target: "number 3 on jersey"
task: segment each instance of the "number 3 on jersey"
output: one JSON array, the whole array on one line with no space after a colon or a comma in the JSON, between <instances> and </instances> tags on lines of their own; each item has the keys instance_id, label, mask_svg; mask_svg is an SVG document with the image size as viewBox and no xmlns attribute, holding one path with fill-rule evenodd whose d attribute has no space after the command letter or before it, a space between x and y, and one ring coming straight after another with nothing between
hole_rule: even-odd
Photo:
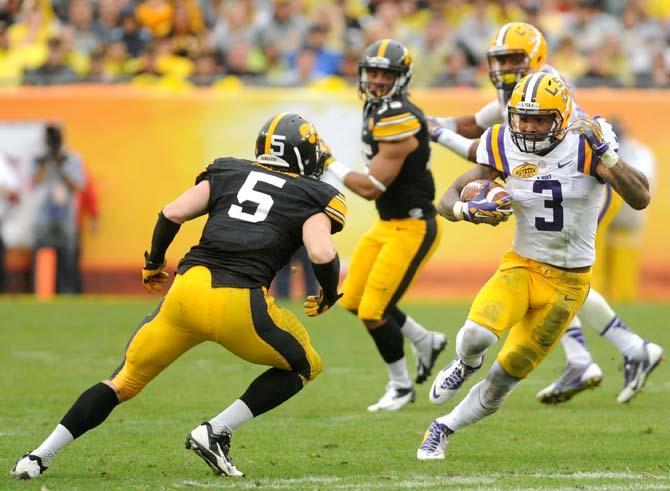
<instances>
[{"instance_id":1,"label":"number 3 on jersey","mask_svg":"<svg viewBox=\"0 0 670 491\"><path fill-rule=\"evenodd\" d=\"M263 182L278 188L282 188L286 181L279 177L254 171L251 171L237 194L237 199L240 205L246 202L255 203L257 206L256 211L252 214L244 211L242 207L237 204L232 204L227 214L233 218L253 223L264 221L267 217L274 202L273 198L268 194L257 191L254 188L258 182Z\"/></svg>"},{"instance_id":2,"label":"number 3 on jersey","mask_svg":"<svg viewBox=\"0 0 670 491\"><path fill-rule=\"evenodd\" d=\"M544 204L545 208L550 208L553 212L553 216L551 222L542 217L535 217L535 225L538 231L559 231L563 230L564 220L563 208L561 204L563 200L562 190L560 181L555 180L549 180L545 181L535 181L533 185L533 193L542 194L547 190L551 192L551 199L545 200Z\"/></svg>"}]
</instances>

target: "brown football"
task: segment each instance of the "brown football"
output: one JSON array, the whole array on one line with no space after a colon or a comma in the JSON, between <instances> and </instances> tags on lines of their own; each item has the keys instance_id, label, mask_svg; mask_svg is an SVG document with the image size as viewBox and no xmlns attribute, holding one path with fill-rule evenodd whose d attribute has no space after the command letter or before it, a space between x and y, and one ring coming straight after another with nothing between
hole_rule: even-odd
<instances>
[{"instance_id":1,"label":"brown football","mask_svg":"<svg viewBox=\"0 0 670 491\"><path fill-rule=\"evenodd\" d=\"M487 201L492 202L509 197L509 194L502 185L494 181L483 179L482 179L469 182L461 191L460 198L463 201L469 201L475 198L479 194L481 190L485 190L485 196ZM511 204L506 207L511 209Z\"/></svg>"}]
</instances>

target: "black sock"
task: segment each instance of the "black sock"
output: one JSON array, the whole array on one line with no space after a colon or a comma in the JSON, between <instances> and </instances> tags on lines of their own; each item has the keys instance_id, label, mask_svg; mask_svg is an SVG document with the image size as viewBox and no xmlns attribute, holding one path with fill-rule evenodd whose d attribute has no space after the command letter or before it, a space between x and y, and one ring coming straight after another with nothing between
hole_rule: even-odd
<instances>
[{"instance_id":1,"label":"black sock","mask_svg":"<svg viewBox=\"0 0 670 491\"><path fill-rule=\"evenodd\" d=\"M289 371L272 368L262 374L253 381L245 392L240 398L249 408L254 416L256 417L278 406L292 397L300 391L303 387L303 380L296 371Z\"/></svg>"},{"instance_id":2,"label":"black sock","mask_svg":"<svg viewBox=\"0 0 670 491\"><path fill-rule=\"evenodd\" d=\"M403 312L396 306L395 306L388 310L388 316L394 319L394 320L401 329L404 325L408 316Z\"/></svg>"},{"instance_id":3,"label":"black sock","mask_svg":"<svg viewBox=\"0 0 670 491\"><path fill-rule=\"evenodd\" d=\"M403 338L400 328L392 317L387 317L385 324L373 329L368 330L373 339L381 356L387 364L396 362L404 357Z\"/></svg>"},{"instance_id":4,"label":"black sock","mask_svg":"<svg viewBox=\"0 0 670 491\"><path fill-rule=\"evenodd\" d=\"M115 390L101 382L84 391L65 415L60 422L64 427L68 429L75 439L102 423L119 403Z\"/></svg>"}]
</instances>

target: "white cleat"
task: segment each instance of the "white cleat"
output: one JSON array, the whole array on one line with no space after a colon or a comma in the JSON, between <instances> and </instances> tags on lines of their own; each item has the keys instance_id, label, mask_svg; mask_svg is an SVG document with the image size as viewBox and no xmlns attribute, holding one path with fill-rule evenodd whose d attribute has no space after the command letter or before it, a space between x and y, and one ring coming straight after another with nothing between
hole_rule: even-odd
<instances>
[{"instance_id":1,"label":"white cleat","mask_svg":"<svg viewBox=\"0 0 670 491\"><path fill-rule=\"evenodd\" d=\"M25 480L33 479L39 476L47 470L47 467L42 464L42 459L38 456L30 454L24 454L16 463L14 467L9 474L18 479Z\"/></svg>"},{"instance_id":2,"label":"white cleat","mask_svg":"<svg viewBox=\"0 0 670 491\"><path fill-rule=\"evenodd\" d=\"M377 403L371 405L367 407L368 412L396 411L415 401L415 391L413 387L403 388L397 388L389 382L386 387L386 390L384 394Z\"/></svg>"},{"instance_id":3,"label":"white cleat","mask_svg":"<svg viewBox=\"0 0 670 491\"><path fill-rule=\"evenodd\" d=\"M539 401L545 404L557 404L568 401L575 395L587 389L593 389L597 387L601 384L603 377L602 371L596 363L592 362L587 365L576 365L568 363L564 369L559 379L540 391L536 396Z\"/></svg>"},{"instance_id":4,"label":"white cleat","mask_svg":"<svg viewBox=\"0 0 670 491\"><path fill-rule=\"evenodd\" d=\"M411 343L411 347L416 363L416 375L415 382L419 384L423 383L430 376L436 360L446 347L448 342L445 334L438 332L430 331L420 340L415 343Z\"/></svg>"},{"instance_id":5,"label":"white cleat","mask_svg":"<svg viewBox=\"0 0 670 491\"><path fill-rule=\"evenodd\" d=\"M439 372L433 382L429 395L430 402L437 405L443 404L451 400L463 384L474 373L481 367L481 363L478 367L471 367L464 364L460 358L457 358Z\"/></svg>"},{"instance_id":6,"label":"white cleat","mask_svg":"<svg viewBox=\"0 0 670 491\"><path fill-rule=\"evenodd\" d=\"M197 427L187 436L185 444L186 448L192 450L207 463L208 466L218 475L223 475L235 477L243 477L244 473L240 472L235 466L230 456L230 444L232 432L228 429L219 435L213 434L210 423L206 422Z\"/></svg>"},{"instance_id":7,"label":"white cleat","mask_svg":"<svg viewBox=\"0 0 670 491\"><path fill-rule=\"evenodd\" d=\"M417 460L440 460L445 458L445 454L448 443L449 430L446 425L439 423L435 420L431 424L424 434L424 439L421 445L417 450Z\"/></svg>"},{"instance_id":8,"label":"white cleat","mask_svg":"<svg viewBox=\"0 0 670 491\"><path fill-rule=\"evenodd\" d=\"M642 360L636 360L624 357L624 375L625 377L624 386L617 398L617 402L622 403L627 403L642 390L648 377L664 357L663 349L658 345L645 341L643 348L644 354Z\"/></svg>"}]
</instances>

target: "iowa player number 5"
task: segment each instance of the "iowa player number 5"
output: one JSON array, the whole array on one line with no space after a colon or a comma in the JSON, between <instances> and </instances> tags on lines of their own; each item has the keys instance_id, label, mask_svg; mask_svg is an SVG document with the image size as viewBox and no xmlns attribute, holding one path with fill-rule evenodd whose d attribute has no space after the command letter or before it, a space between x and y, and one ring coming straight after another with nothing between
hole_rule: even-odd
<instances>
[{"instance_id":1,"label":"iowa player number 5","mask_svg":"<svg viewBox=\"0 0 670 491\"><path fill-rule=\"evenodd\" d=\"M260 192L254 189L259 182L263 182L278 188L282 188L286 181L280 177L253 171L252 170L237 194L237 198L240 205L236 204L231 205L228 214L230 217L248 222L255 223L263 221L267 218L269 212L274 203L273 198L268 194ZM246 202L255 203L257 207L254 213L249 213L243 210L241 205Z\"/></svg>"}]
</instances>

